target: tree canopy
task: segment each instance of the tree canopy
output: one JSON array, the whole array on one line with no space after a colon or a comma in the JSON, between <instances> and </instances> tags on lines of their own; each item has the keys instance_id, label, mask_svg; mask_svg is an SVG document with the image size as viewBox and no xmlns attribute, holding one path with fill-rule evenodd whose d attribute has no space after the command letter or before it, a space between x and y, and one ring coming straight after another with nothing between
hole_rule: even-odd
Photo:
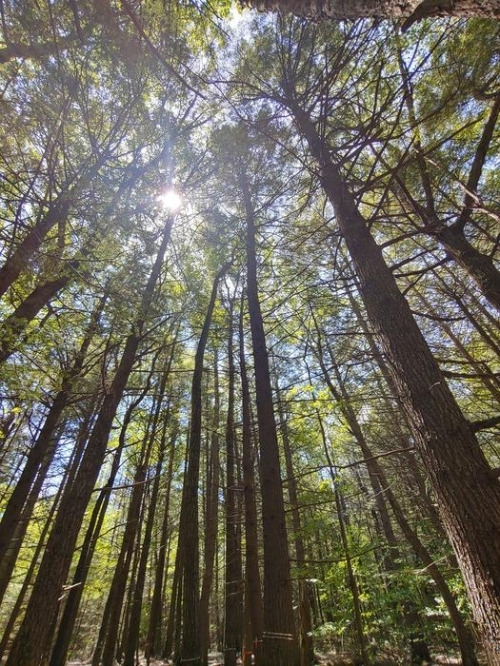
<instances>
[{"instance_id":1,"label":"tree canopy","mask_svg":"<svg viewBox=\"0 0 500 666\"><path fill-rule=\"evenodd\" d=\"M106 666L146 663L208 664L211 652L221 652L225 665L308 666L313 663L396 664L459 656L465 666L500 665L500 389L499 148L500 80L498 2L357 2L344 14L346 3L263 3L256 8L288 10L278 14L241 10L229 3L160 2L156 0L3 1L1 11L0 244L0 652L7 666L60 666L76 661ZM339 19L311 22L304 15Z\"/></svg>"}]
</instances>

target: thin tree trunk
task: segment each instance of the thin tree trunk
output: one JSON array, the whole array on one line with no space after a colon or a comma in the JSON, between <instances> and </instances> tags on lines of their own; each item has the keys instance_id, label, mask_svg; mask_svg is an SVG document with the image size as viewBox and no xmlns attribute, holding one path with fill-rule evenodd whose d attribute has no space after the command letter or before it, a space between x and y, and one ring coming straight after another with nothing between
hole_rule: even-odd
<instances>
[{"instance_id":1,"label":"thin tree trunk","mask_svg":"<svg viewBox=\"0 0 500 666\"><path fill-rule=\"evenodd\" d=\"M268 355L258 291L255 216L248 183L244 174L240 174L239 179L246 217L247 292L253 348L260 455L260 474L261 482L264 561L264 625L262 659L263 666L298 666L299 656L293 607L293 597L283 492L281 480L278 440L274 415Z\"/></svg>"},{"instance_id":2,"label":"thin tree trunk","mask_svg":"<svg viewBox=\"0 0 500 666\"><path fill-rule=\"evenodd\" d=\"M228 315L229 334L228 343L228 399L226 433L226 500L225 504L226 514L226 552L225 585L224 661L225 666L236 666L237 653L241 650L242 642L243 612L241 546L239 523L238 505L235 469L235 427L234 418L235 386L235 369L233 343L233 300L231 300Z\"/></svg>"},{"instance_id":3,"label":"thin tree trunk","mask_svg":"<svg viewBox=\"0 0 500 666\"><path fill-rule=\"evenodd\" d=\"M146 460L139 462L133 481L133 487L125 524L125 530L119 555L116 564L115 571L111 585L92 662L92 666L99 666L102 660L103 666L112 666L115 655L122 609L126 590L127 580L134 551L134 546L139 528L139 521L141 514L141 506L144 493Z\"/></svg>"},{"instance_id":4,"label":"thin tree trunk","mask_svg":"<svg viewBox=\"0 0 500 666\"><path fill-rule=\"evenodd\" d=\"M65 666L78 611L91 561L104 520L110 497L111 490L118 471L123 447L122 446L115 452L111 471L106 485L101 491L93 509L92 514L75 571L71 587L61 619L50 662L50 666Z\"/></svg>"},{"instance_id":5,"label":"thin tree trunk","mask_svg":"<svg viewBox=\"0 0 500 666\"><path fill-rule=\"evenodd\" d=\"M178 434L178 427L176 423L171 435L169 445L169 454L164 495L163 515L155 571L152 596L145 649L145 656L148 662L151 657L160 656L162 652L161 639L161 631L162 603L164 596L164 583L165 579L169 532L170 510L170 500L175 450L175 444ZM165 420L164 429L168 425Z\"/></svg>"},{"instance_id":6,"label":"thin tree trunk","mask_svg":"<svg viewBox=\"0 0 500 666\"><path fill-rule=\"evenodd\" d=\"M391 507L397 522L407 541L428 572L432 577L447 607L457 638L460 648L463 666L477 666L478 662L475 654L474 645L471 633L468 629L459 610L455 599L449 587L434 560L406 518L400 504L394 494L385 473L375 457L365 438L355 413L350 404L350 400L333 357L331 357L337 384L339 388L337 391L322 360L320 361L325 379L333 396L341 406L342 411L351 431L357 442L366 461L367 470L371 476L377 478Z\"/></svg>"},{"instance_id":7,"label":"thin tree trunk","mask_svg":"<svg viewBox=\"0 0 500 666\"><path fill-rule=\"evenodd\" d=\"M182 586L182 636L181 657L183 661L189 661L192 666L202 666L199 618L199 538L198 493L201 440L202 412L202 387L203 365L205 350L208 339L209 329L217 295L218 284L229 265L225 265L215 277L202 331L199 339L196 353L191 392L191 418L187 465L183 489L179 530L179 547L181 554L181 563L183 575Z\"/></svg>"},{"instance_id":8,"label":"thin tree trunk","mask_svg":"<svg viewBox=\"0 0 500 666\"><path fill-rule=\"evenodd\" d=\"M128 621L125 625L124 638L125 645L123 662L124 666L134 666L136 652L139 645L142 608L142 603L152 536L160 487L160 482L165 454L166 438L166 426L169 414L167 410L160 446L148 511L145 530L135 583L133 591ZM163 376L153 422L150 431L151 445L154 441L164 398L168 371L165 371Z\"/></svg>"},{"instance_id":9,"label":"thin tree trunk","mask_svg":"<svg viewBox=\"0 0 500 666\"><path fill-rule=\"evenodd\" d=\"M47 659L50 644L52 623L58 608L61 591L67 577L79 532L104 456L113 421L134 363L144 324L144 318L148 313L163 263L173 221L171 216L166 224L161 244L157 256L142 297L141 310L142 318L136 323L135 332L129 335L117 370L88 440L87 446L73 483L64 494L40 566L23 622L14 641L7 660L7 666L39 666L43 659Z\"/></svg>"},{"instance_id":10,"label":"thin tree trunk","mask_svg":"<svg viewBox=\"0 0 500 666\"><path fill-rule=\"evenodd\" d=\"M254 454L252 438L252 425L250 409L250 396L246 366L243 323L243 310L244 300L242 296L239 326L239 360L242 400L242 457L245 523L245 594L244 619L245 636L243 656L243 666L251 666L253 654L255 666L260 665L260 646L262 642L264 621L259 564L259 545L257 515L255 492L255 479Z\"/></svg>"},{"instance_id":11,"label":"thin tree trunk","mask_svg":"<svg viewBox=\"0 0 500 666\"><path fill-rule=\"evenodd\" d=\"M312 622L305 568L305 549L302 532L302 525L300 513L297 486L294 469L288 426L279 388L276 387L277 402L280 426L286 465L287 484L292 517L293 534L299 579L299 618L300 640L300 660L301 666L310 666L315 660L312 633Z\"/></svg>"},{"instance_id":12,"label":"thin tree trunk","mask_svg":"<svg viewBox=\"0 0 500 666\"><path fill-rule=\"evenodd\" d=\"M213 417L213 429L207 463L206 502L204 557L204 568L200 601L200 634L202 659L204 665L208 664L208 652L210 645L210 621L209 604L213 586L215 553L217 544L220 472L219 435L220 403L218 358L216 350L214 362L214 394Z\"/></svg>"}]
</instances>

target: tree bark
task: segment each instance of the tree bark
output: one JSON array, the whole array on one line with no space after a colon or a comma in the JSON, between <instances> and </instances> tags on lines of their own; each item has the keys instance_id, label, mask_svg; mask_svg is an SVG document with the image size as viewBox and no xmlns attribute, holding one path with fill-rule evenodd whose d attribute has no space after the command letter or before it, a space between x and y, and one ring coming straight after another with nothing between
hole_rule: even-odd
<instances>
[{"instance_id":1,"label":"tree bark","mask_svg":"<svg viewBox=\"0 0 500 666\"><path fill-rule=\"evenodd\" d=\"M199 528L198 505L202 415L202 382L204 357L213 312L216 300L219 281L229 266L225 265L216 276L213 283L212 290L196 352L191 392L191 418L187 465L183 489L179 527L179 547L181 555L181 565L183 574L182 585L182 636L181 659L195 666L202 666L199 626Z\"/></svg>"},{"instance_id":2,"label":"tree bark","mask_svg":"<svg viewBox=\"0 0 500 666\"><path fill-rule=\"evenodd\" d=\"M305 568L305 549L302 531L302 523L299 508L299 502L288 425L279 389L276 387L279 421L285 460L289 500L292 517L293 535L299 580L299 621L300 643L300 666L310 666L315 660L312 633L312 622Z\"/></svg>"},{"instance_id":3,"label":"tree bark","mask_svg":"<svg viewBox=\"0 0 500 666\"><path fill-rule=\"evenodd\" d=\"M321 139L309 117L295 102L289 84L285 84L289 94L288 101L296 122L320 168L320 182L331 203L360 281L361 295L374 330L388 359L390 372L397 387L404 410L411 425L416 444L437 499L444 525L454 549L465 580L479 634L492 665L500 664L500 626L495 618L500 617L500 485L497 477L491 470L468 422L461 412L421 332L417 326L408 305L387 265L337 167L331 159L329 149Z\"/></svg>"},{"instance_id":4,"label":"tree bark","mask_svg":"<svg viewBox=\"0 0 500 666\"><path fill-rule=\"evenodd\" d=\"M7 666L38 666L48 657L53 621L56 614L62 589L67 577L77 539L86 510L106 452L106 448L114 417L133 367L147 313L150 307L157 282L160 275L173 221L171 216L167 221L158 253L143 294L140 313L134 332L129 335L117 370L88 440L87 446L73 483L64 493L40 566L23 622L14 641L7 660Z\"/></svg>"},{"instance_id":5,"label":"tree bark","mask_svg":"<svg viewBox=\"0 0 500 666\"><path fill-rule=\"evenodd\" d=\"M214 576L214 566L217 543L219 498L220 456L219 448L220 444L219 439L220 400L218 354L215 350L214 367L214 393L213 416L213 429L207 463L205 526L204 553L204 568L200 601L200 634L202 659L204 664L208 665L208 653L210 645L210 598L212 593Z\"/></svg>"},{"instance_id":6,"label":"tree bark","mask_svg":"<svg viewBox=\"0 0 500 666\"><path fill-rule=\"evenodd\" d=\"M299 656L293 607L293 597L283 492L281 478L279 451L273 404L268 354L258 291L255 215L248 183L245 174L239 174L239 180L246 216L247 292L253 348L257 411L260 452L260 466L264 559L264 627L262 653L262 666L299 666Z\"/></svg>"},{"instance_id":7,"label":"tree bark","mask_svg":"<svg viewBox=\"0 0 500 666\"><path fill-rule=\"evenodd\" d=\"M241 546L237 495L238 491L235 470L236 461L235 456L235 424L234 420L235 402L235 369L233 343L233 301L232 299L228 311L229 336L228 341L228 398L226 432L226 500L225 504L226 514L226 555L225 578L225 612L224 635L224 666L236 666L237 654L241 651L242 641L243 615L242 575Z\"/></svg>"},{"instance_id":8,"label":"tree bark","mask_svg":"<svg viewBox=\"0 0 500 666\"><path fill-rule=\"evenodd\" d=\"M272 11L289 12L305 18L318 19L344 19L377 18L394 20L412 17L416 20L430 16L434 17L443 16L478 16L496 18L500 17L500 6L497 0L437 0L425 0L421 2L417 0L351 0L347 2L343 0L318 0L311 2L304 0L241 0L242 4L256 9L260 11Z\"/></svg>"},{"instance_id":9,"label":"tree bark","mask_svg":"<svg viewBox=\"0 0 500 666\"><path fill-rule=\"evenodd\" d=\"M242 455L245 527L245 586L243 666L249 666L253 663L259 666L260 646L262 642L264 621L263 616L263 603L261 591L261 580L259 568L259 544L257 514L255 492L254 449L252 439L252 422L250 408L250 396L246 364L243 322L243 310L244 300L242 296L239 326L239 360L242 400ZM255 659L252 663L252 654Z\"/></svg>"}]
</instances>

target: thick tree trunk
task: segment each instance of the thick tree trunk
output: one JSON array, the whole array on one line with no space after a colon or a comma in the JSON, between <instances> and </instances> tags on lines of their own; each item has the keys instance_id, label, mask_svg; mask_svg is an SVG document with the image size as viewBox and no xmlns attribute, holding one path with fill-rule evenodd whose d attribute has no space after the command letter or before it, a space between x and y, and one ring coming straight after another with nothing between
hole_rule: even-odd
<instances>
[{"instance_id":1,"label":"thick tree trunk","mask_svg":"<svg viewBox=\"0 0 500 666\"><path fill-rule=\"evenodd\" d=\"M437 499L444 525L454 549L465 580L479 634L492 665L500 664L500 626L497 619L500 615L500 483L490 468L469 424L461 412L452 394L387 265L338 169L332 161L328 148L322 141L310 119L292 100L291 106L296 122L320 168L321 183L335 211L336 218L348 248L360 281L361 295L374 330L388 359L390 372L398 389L402 405L411 424L416 444Z\"/></svg>"},{"instance_id":2,"label":"thick tree trunk","mask_svg":"<svg viewBox=\"0 0 500 666\"><path fill-rule=\"evenodd\" d=\"M337 19L349 19L368 18L397 19L406 18L414 15L416 20L430 16L469 16L500 17L500 5L498 0L423 0L366 0L317 0L313 2L306 0L241 0L243 5L249 6L261 11L273 11L290 12L302 17L316 19L326 18Z\"/></svg>"},{"instance_id":3,"label":"thick tree trunk","mask_svg":"<svg viewBox=\"0 0 500 666\"><path fill-rule=\"evenodd\" d=\"M260 449L260 465L264 558L264 625L262 659L263 666L299 666L299 655L293 606L293 597L287 534L277 432L274 414L268 354L258 291L255 216L248 184L244 174L240 174L239 180L246 214L247 292L253 347L258 426Z\"/></svg>"}]
</instances>

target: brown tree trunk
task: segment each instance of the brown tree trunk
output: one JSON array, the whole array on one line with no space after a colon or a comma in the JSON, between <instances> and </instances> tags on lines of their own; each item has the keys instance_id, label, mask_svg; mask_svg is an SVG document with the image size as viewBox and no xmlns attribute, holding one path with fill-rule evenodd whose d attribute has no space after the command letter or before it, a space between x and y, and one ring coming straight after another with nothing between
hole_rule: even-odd
<instances>
[{"instance_id":1,"label":"brown tree trunk","mask_svg":"<svg viewBox=\"0 0 500 666\"><path fill-rule=\"evenodd\" d=\"M361 602L358 581L353 567L349 541L347 537L346 524L348 525L346 512L344 503L339 490L336 477L335 467L331 457L322 420L318 413L318 418L325 456L327 460L334 492L336 510L339 526L342 545L345 557L348 582L351 591L353 602L354 622L357 638L357 653L354 660L357 666L367 666L370 662L367 647L367 639L365 635L362 616Z\"/></svg>"},{"instance_id":2,"label":"brown tree trunk","mask_svg":"<svg viewBox=\"0 0 500 666\"><path fill-rule=\"evenodd\" d=\"M236 666L237 654L241 651L242 643L243 611L241 545L239 524L238 501L237 497L238 491L235 470L235 431L234 414L235 392L235 369L233 343L233 301L232 299L228 311L229 336L228 343L228 398L226 432L226 500L225 504L226 516L226 551L225 580L225 611L224 634L224 666Z\"/></svg>"},{"instance_id":3,"label":"brown tree trunk","mask_svg":"<svg viewBox=\"0 0 500 666\"><path fill-rule=\"evenodd\" d=\"M0 602L3 597L11 575L35 503L55 454L58 442L57 429L61 416L68 403L75 380L79 377L83 369L88 349L98 326L99 319L107 297L105 293L92 315L81 345L70 368L63 379L60 390L55 397L43 425L33 446L30 451L24 468L4 510L0 525Z\"/></svg>"},{"instance_id":4,"label":"brown tree trunk","mask_svg":"<svg viewBox=\"0 0 500 666\"><path fill-rule=\"evenodd\" d=\"M481 0L429 0L425 3L418 0L351 0L347 3L343 0L318 0L314 3L303 0L242 0L242 4L252 7L260 11L273 11L290 12L302 17L315 19L328 18L337 19L378 18L395 20L415 15L415 20L429 16L469 16L500 17L500 7L497 0L489 0L485 2Z\"/></svg>"},{"instance_id":5,"label":"brown tree trunk","mask_svg":"<svg viewBox=\"0 0 500 666\"><path fill-rule=\"evenodd\" d=\"M129 615L124 631L124 657L122 662L124 666L134 666L136 654L139 646L141 623L142 606L146 576L158 497L160 486L161 471L163 464L165 441L163 441L159 459L155 469L155 476L147 514L145 531L141 549L138 567L132 594Z\"/></svg>"},{"instance_id":6,"label":"brown tree trunk","mask_svg":"<svg viewBox=\"0 0 500 666\"><path fill-rule=\"evenodd\" d=\"M167 472L166 475L166 487L164 493L163 520L162 518L160 537L158 546L157 559L154 576L153 590L145 649L145 655L147 661L152 657L160 656L162 652L161 639L161 625L163 592L167 558L167 548L169 532L169 523L170 515L169 511L175 448L175 442L178 435L177 426L174 430L170 439L170 447Z\"/></svg>"},{"instance_id":7,"label":"brown tree trunk","mask_svg":"<svg viewBox=\"0 0 500 666\"><path fill-rule=\"evenodd\" d=\"M125 529L119 555L116 563L115 570L102 620L98 638L92 661L92 666L99 666L100 662L105 666L112 666L114 659L124 596L137 533L139 526L139 521L144 490L146 463L141 461L138 465L133 480L132 492L125 523Z\"/></svg>"},{"instance_id":8,"label":"brown tree trunk","mask_svg":"<svg viewBox=\"0 0 500 666\"><path fill-rule=\"evenodd\" d=\"M299 666L299 655L293 606L293 597L283 492L281 478L278 440L274 414L268 354L258 292L255 217L248 183L243 173L239 178L246 215L247 292L253 348L257 411L260 451L260 466L264 559L264 627L262 653L262 666Z\"/></svg>"},{"instance_id":9,"label":"brown tree trunk","mask_svg":"<svg viewBox=\"0 0 500 666\"><path fill-rule=\"evenodd\" d=\"M62 588L66 580L80 529L104 456L114 417L133 367L144 323L143 317L136 323L135 332L129 335L117 370L88 440L87 446L74 480L64 493L40 566L23 622L14 641L7 660L7 666L37 666L48 657L53 621L57 611ZM160 275L173 221L171 216L166 224L158 253L142 297L141 316L145 317L150 307L157 282Z\"/></svg>"},{"instance_id":10,"label":"brown tree trunk","mask_svg":"<svg viewBox=\"0 0 500 666\"><path fill-rule=\"evenodd\" d=\"M65 666L67 659L67 653L70 646L71 638L90 565L104 519L115 477L118 471L123 447L122 443L114 455L112 467L107 484L101 491L92 512L91 517L81 549L80 556L74 574L72 583L60 622L50 661L50 666ZM124 444L124 439L121 434L120 438Z\"/></svg>"},{"instance_id":11,"label":"brown tree trunk","mask_svg":"<svg viewBox=\"0 0 500 666\"><path fill-rule=\"evenodd\" d=\"M300 666L310 666L315 660L312 633L312 622L305 568L305 550L302 532L302 526L297 489L288 426L279 388L276 387L277 400L280 428L285 458L288 493L292 517L293 535L299 579L299 620L300 642Z\"/></svg>"},{"instance_id":12,"label":"brown tree trunk","mask_svg":"<svg viewBox=\"0 0 500 666\"><path fill-rule=\"evenodd\" d=\"M207 466L205 525L204 562L204 568L200 601L200 627L201 649L203 664L208 664L208 652L210 645L210 622L209 603L213 587L215 555L217 544L219 497L220 457L219 452L219 433L220 405L218 356L216 350L214 364L214 394L213 417L213 431L210 443L210 451L208 455Z\"/></svg>"},{"instance_id":13,"label":"brown tree trunk","mask_svg":"<svg viewBox=\"0 0 500 666\"><path fill-rule=\"evenodd\" d=\"M262 642L264 621L263 616L263 603L261 591L261 581L259 567L259 545L257 515L255 492L255 473L254 460L255 456L252 439L252 422L250 408L250 396L246 366L243 323L243 312L244 300L242 296L239 326L239 360L242 400L242 455L245 527L245 576L244 637L243 666L251 666L253 656L255 665L259 666L260 646Z\"/></svg>"},{"instance_id":14,"label":"brown tree trunk","mask_svg":"<svg viewBox=\"0 0 500 666\"><path fill-rule=\"evenodd\" d=\"M204 357L213 312L216 300L219 281L229 266L225 265L215 277L202 331L199 339L196 353L191 392L191 411L190 434L188 446L188 457L183 489L179 527L179 547L181 555L182 581L182 636L181 659L195 666L202 666L200 645L199 606L199 521L198 513L199 477L201 442L202 410L202 382Z\"/></svg>"},{"instance_id":15,"label":"brown tree trunk","mask_svg":"<svg viewBox=\"0 0 500 666\"><path fill-rule=\"evenodd\" d=\"M491 470L469 424L460 410L388 267L337 167L330 158L330 153L308 116L296 104L291 93L289 103L297 125L319 165L321 184L335 210L336 218L359 277L361 293L369 318L389 361L389 368L412 429L416 444L437 499L444 525L454 549L465 580L480 638L492 664L500 664L500 626L494 618L500 617L500 485L497 477Z\"/></svg>"}]
</instances>

